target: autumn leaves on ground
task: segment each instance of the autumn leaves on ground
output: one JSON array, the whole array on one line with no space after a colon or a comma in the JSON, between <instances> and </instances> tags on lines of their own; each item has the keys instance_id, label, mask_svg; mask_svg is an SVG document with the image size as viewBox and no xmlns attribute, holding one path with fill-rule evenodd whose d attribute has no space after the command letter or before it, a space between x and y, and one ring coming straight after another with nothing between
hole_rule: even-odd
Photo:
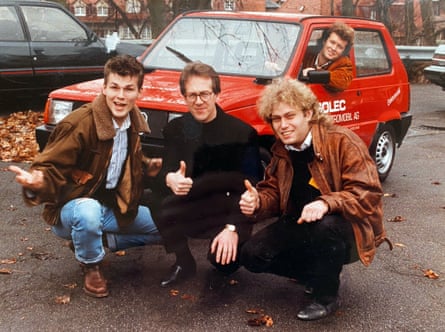
<instances>
[{"instance_id":1,"label":"autumn leaves on ground","mask_svg":"<svg viewBox=\"0 0 445 332\"><path fill-rule=\"evenodd\" d=\"M0 160L6 162L31 162L39 151L38 145L36 141L35 132L35 128L41 124L43 119L43 114L40 112L24 111L10 114L9 116L0 118Z\"/></svg>"}]
</instances>

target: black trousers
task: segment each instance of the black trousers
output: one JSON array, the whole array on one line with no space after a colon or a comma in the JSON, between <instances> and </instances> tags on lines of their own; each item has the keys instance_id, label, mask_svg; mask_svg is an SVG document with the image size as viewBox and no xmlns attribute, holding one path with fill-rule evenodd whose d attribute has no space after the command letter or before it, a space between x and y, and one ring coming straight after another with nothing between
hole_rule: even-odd
<instances>
[{"instance_id":1,"label":"black trousers","mask_svg":"<svg viewBox=\"0 0 445 332\"><path fill-rule=\"evenodd\" d=\"M207 256L208 260L220 271L226 274L234 273L239 267L239 254L243 243L250 237L252 229L252 223L240 212L239 205L239 198L240 194L236 192L215 192L202 197L192 197L194 198L171 196L163 201L160 212L154 220L162 237L167 252L176 254L177 258L186 257L191 253L188 244L188 238L210 239L209 250ZM224 229L225 224L235 224L239 235L238 254L236 261L230 264L222 265L216 262L216 256L210 253L210 245L216 235Z\"/></svg>"},{"instance_id":2,"label":"black trousers","mask_svg":"<svg viewBox=\"0 0 445 332\"><path fill-rule=\"evenodd\" d=\"M257 273L264 272L297 279L300 282L314 288L314 297L322 299L336 296L340 285L340 273L344 264L358 260L352 225L338 215L327 215L322 220L312 223L296 224L296 217L284 216L277 221L267 226L252 236L244 245L241 252L240 263L249 271Z\"/></svg>"}]
</instances>

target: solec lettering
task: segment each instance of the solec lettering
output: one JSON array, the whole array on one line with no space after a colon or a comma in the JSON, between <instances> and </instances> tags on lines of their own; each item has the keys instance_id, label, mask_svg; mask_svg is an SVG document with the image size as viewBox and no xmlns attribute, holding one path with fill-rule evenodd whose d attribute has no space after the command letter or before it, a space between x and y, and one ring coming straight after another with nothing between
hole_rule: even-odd
<instances>
[{"instance_id":1,"label":"solec lettering","mask_svg":"<svg viewBox=\"0 0 445 332\"><path fill-rule=\"evenodd\" d=\"M342 99L339 100L327 101L320 102L321 111L323 112L332 113L343 111L347 110L346 109L346 100Z\"/></svg>"}]
</instances>

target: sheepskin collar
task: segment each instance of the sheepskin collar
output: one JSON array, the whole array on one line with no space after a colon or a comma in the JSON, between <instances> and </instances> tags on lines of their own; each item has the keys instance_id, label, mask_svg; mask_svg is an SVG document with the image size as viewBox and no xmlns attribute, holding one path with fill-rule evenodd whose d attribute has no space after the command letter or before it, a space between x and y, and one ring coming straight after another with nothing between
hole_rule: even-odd
<instances>
[{"instance_id":1,"label":"sheepskin collar","mask_svg":"<svg viewBox=\"0 0 445 332\"><path fill-rule=\"evenodd\" d=\"M113 125L112 116L110 111L106 103L105 96L101 94L96 97L92 103L93 117L96 127L98 138L101 140L107 140L112 139L115 135L115 130ZM141 133L149 133L150 131L149 127L147 123L141 113L140 109L135 105L133 109L130 111L131 127L130 127L133 132Z\"/></svg>"}]
</instances>

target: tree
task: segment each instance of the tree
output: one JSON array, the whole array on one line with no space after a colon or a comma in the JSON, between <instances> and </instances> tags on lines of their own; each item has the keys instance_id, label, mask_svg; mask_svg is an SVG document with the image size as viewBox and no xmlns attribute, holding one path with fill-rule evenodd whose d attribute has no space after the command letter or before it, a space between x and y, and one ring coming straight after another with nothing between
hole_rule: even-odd
<instances>
[{"instance_id":1,"label":"tree","mask_svg":"<svg viewBox=\"0 0 445 332\"><path fill-rule=\"evenodd\" d=\"M173 14L175 17L180 14L187 11L191 10L206 9L211 9L211 1L209 0L172 0L172 6Z\"/></svg>"},{"instance_id":2,"label":"tree","mask_svg":"<svg viewBox=\"0 0 445 332\"><path fill-rule=\"evenodd\" d=\"M433 18L433 14L432 1L430 0L420 0L420 4L422 20L423 29L424 45L436 45L434 26Z\"/></svg>"},{"instance_id":3,"label":"tree","mask_svg":"<svg viewBox=\"0 0 445 332\"><path fill-rule=\"evenodd\" d=\"M342 8L341 12L343 16L354 16L354 7L353 0L342 0Z\"/></svg>"},{"instance_id":4,"label":"tree","mask_svg":"<svg viewBox=\"0 0 445 332\"><path fill-rule=\"evenodd\" d=\"M164 0L148 0L148 7L150 12L150 16L151 28L152 38L157 38L166 25L168 24L170 20L169 16L170 16L169 12L170 12L169 6L166 4Z\"/></svg>"}]
</instances>

